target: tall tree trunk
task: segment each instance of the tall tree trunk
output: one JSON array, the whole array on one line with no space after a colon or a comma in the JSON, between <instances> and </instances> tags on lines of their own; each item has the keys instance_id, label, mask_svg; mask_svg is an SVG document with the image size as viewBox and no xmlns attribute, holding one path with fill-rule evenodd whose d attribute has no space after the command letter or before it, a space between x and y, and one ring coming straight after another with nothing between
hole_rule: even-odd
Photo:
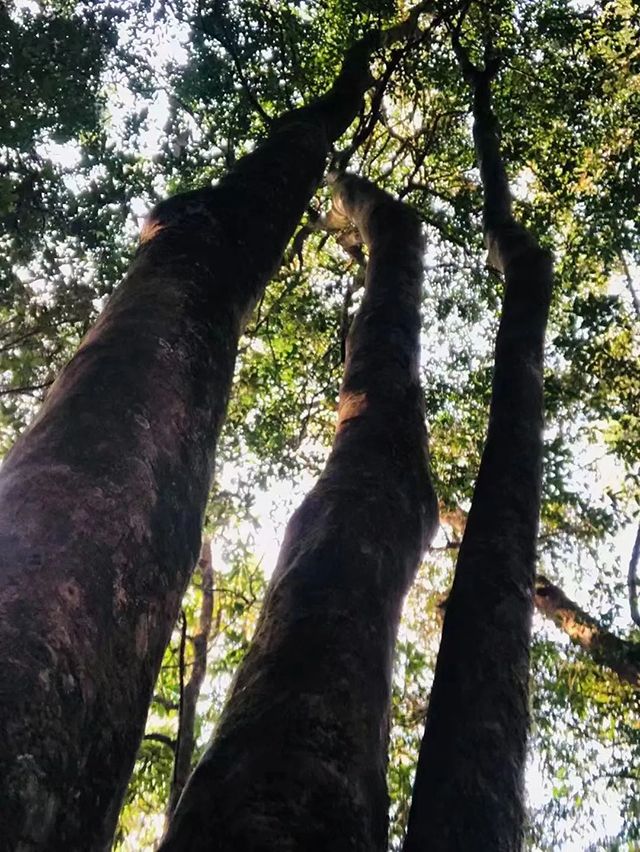
<instances>
[{"instance_id":1,"label":"tall tree trunk","mask_svg":"<svg viewBox=\"0 0 640 852\"><path fill-rule=\"evenodd\" d=\"M172 814L190 773L195 743L195 724L197 703L206 673L208 643L211 635L214 603L214 574L211 555L211 540L208 536L203 543L199 565L201 580L201 590L202 598L198 629L192 640L193 652L193 660L191 674L183 689L180 700L178 732L175 745L175 754L173 774L167 810L168 818Z\"/></svg>"},{"instance_id":2,"label":"tall tree trunk","mask_svg":"<svg viewBox=\"0 0 640 852\"><path fill-rule=\"evenodd\" d=\"M0 479L0 820L5 847L13 850L108 849L142 732L152 690L186 584L200 549L200 528L210 483L216 441L227 404L239 336L322 175L329 147L357 114L370 81L368 59L373 49L414 32L415 16L387 33L371 33L349 51L339 77L327 95L277 121L265 141L214 188L206 188L165 200L152 212L127 276L75 356L53 386L38 416L1 466Z\"/></svg>"},{"instance_id":3,"label":"tall tree trunk","mask_svg":"<svg viewBox=\"0 0 640 852\"><path fill-rule=\"evenodd\" d=\"M419 376L419 341L422 268L422 240L419 221L410 210L364 180L345 175L334 186L336 205L357 225L370 249L364 299L349 334L334 447L321 478L291 519L253 643L239 671L212 745L196 768L177 807L161 852L215 850L341 850L375 852L386 850L388 801L385 778L393 648L403 599L437 523L437 506L429 478L427 441Z\"/></svg>"},{"instance_id":4,"label":"tall tree trunk","mask_svg":"<svg viewBox=\"0 0 640 852\"><path fill-rule=\"evenodd\" d=\"M552 621L565 632L573 643L588 652L599 665L603 665L615 672L622 680L640 690L640 643L624 640L607 630L594 618L583 610L560 589L545 577L538 575L536 579L535 598L535 606L541 614Z\"/></svg>"},{"instance_id":5,"label":"tall tree trunk","mask_svg":"<svg viewBox=\"0 0 640 852\"><path fill-rule=\"evenodd\" d=\"M414 788L404 852L515 852L521 848L523 833L523 774L526 750L530 632L534 581L535 549L541 488L543 343L552 286L552 259L513 218L507 176L500 156L497 121L490 103L490 79L496 68L481 72L471 65L457 43L457 52L474 90L474 136L484 191L484 227L492 264L504 273L505 294L502 317L497 338L489 430L444 620L443 632Z\"/></svg>"}]
</instances>

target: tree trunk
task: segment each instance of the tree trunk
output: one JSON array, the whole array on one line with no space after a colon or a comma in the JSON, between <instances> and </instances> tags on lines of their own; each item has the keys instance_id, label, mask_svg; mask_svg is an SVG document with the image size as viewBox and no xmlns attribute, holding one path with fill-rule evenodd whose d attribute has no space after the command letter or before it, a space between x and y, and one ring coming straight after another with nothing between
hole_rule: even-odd
<instances>
[{"instance_id":1,"label":"tree trunk","mask_svg":"<svg viewBox=\"0 0 640 852\"><path fill-rule=\"evenodd\" d=\"M640 611L638 599L638 565L640 561L640 525L639 523L628 567L627 581L629 601L630 613L632 619L636 626L640 628Z\"/></svg>"},{"instance_id":2,"label":"tree trunk","mask_svg":"<svg viewBox=\"0 0 640 852\"><path fill-rule=\"evenodd\" d=\"M173 812L191 771L191 766L195 742L196 707L206 672L209 639L211 634L214 599L214 575L211 557L211 539L207 538L203 543L199 565L201 578L202 598L198 630L192 640L193 650L193 660L191 674L182 692L179 709L179 724L175 747L174 771L169 796L167 815L168 819Z\"/></svg>"},{"instance_id":3,"label":"tree trunk","mask_svg":"<svg viewBox=\"0 0 640 852\"><path fill-rule=\"evenodd\" d=\"M535 598L535 606L541 614L552 621L565 632L573 643L588 652L599 665L605 666L617 674L619 678L640 690L640 644L621 639L602 627L596 620L565 595L561 589L546 578L539 574L536 579Z\"/></svg>"},{"instance_id":4,"label":"tree trunk","mask_svg":"<svg viewBox=\"0 0 640 852\"><path fill-rule=\"evenodd\" d=\"M216 442L227 404L238 339L250 311L277 267L287 243L323 173L328 148L356 116L369 83L368 58L381 39L374 33L351 50L332 90L317 101L280 119L264 142L217 185L163 201L151 214L126 278L73 359L55 383L37 417L2 465L0 483L0 823L7 850L100 849L109 848L121 801L143 731L152 690L189 576L199 553L201 523L209 489Z\"/></svg>"},{"instance_id":5,"label":"tree trunk","mask_svg":"<svg viewBox=\"0 0 640 852\"><path fill-rule=\"evenodd\" d=\"M508 183L499 150L497 121L491 109L489 81L492 72L478 72L462 54L464 70L474 86L474 135L484 191L484 228L493 264L504 273L505 297L496 346L489 430L444 620L443 633L414 787L405 852L514 852L521 849L523 834L523 778L528 720L528 691L530 628L533 599L535 549L541 488L543 343L552 286L551 258L513 218Z\"/></svg>"},{"instance_id":6,"label":"tree trunk","mask_svg":"<svg viewBox=\"0 0 640 852\"><path fill-rule=\"evenodd\" d=\"M437 506L429 478L427 440L419 378L419 341L422 268L422 241L419 222L412 212L361 178L340 177L335 186L336 205L357 225L370 249L365 295L349 335L334 447L321 478L291 519L253 643L239 671L212 745L196 768L177 807L161 852L262 850L378 852L386 851L388 798L385 779L393 649L403 598L437 523Z\"/></svg>"}]
</instances>

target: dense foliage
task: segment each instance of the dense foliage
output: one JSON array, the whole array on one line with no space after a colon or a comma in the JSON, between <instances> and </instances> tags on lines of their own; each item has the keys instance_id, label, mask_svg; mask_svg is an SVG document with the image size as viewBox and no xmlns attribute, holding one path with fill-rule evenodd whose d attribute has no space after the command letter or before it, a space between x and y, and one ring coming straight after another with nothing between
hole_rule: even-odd
<instances>
[{"instance_id":1,"label":"dense foliage","mask_svg":"<svg viewBox=\"0 0 640 852\"><path fill-rule=\"evenodd\" d=\"M0 8L0 411L0 439L7 450L127 267L141 214L164 194L214 181L261 138L274 117L319 93L333 80L345 49L369 27L392 24L408 12L403 0L276 0L119 3L54 1L9 3ZM519 214L556 256L557 281L548 340L546 384L546 460L539 548L540 568L616 634L640 643L640 628L630 620L625 573L640 503L640 361L638 346L640 271L640 13L632 0L497 0L468 6L462 38L476 52L490 34L504 58L495 98ZM428 238L424 309L423 365L433 469L442 509L442 530L409 599L398 650L389 776L393 848L400 844L438 640L440 600L446 592L482 448L490 389L492 339L497 326L501 282L485 264L480 225L481 199L470 131L468 93L453 57L446 21L456 4L433 3L440 15L422 17L423 38L376 55L375 81L362 114L335 151L335 158L406 199L423 217ZM208 670L198 707L197 742L201 750L210 734L234 670L248 642L284 521L297 496L320 470L332 432L346 323L359 298L360 263L317 224L326 200L322 189L244 336L206 526L214 538L214 619L208 643ZM640 843L638 692L570 643L553 625L538 620L534 648L530 799L530 849L633 849ZM118 849L150 849L162 826L171 780L181 692L189 673L202 596L197 573L163 668L119 828Z\"/></svg>"}]
</instances>

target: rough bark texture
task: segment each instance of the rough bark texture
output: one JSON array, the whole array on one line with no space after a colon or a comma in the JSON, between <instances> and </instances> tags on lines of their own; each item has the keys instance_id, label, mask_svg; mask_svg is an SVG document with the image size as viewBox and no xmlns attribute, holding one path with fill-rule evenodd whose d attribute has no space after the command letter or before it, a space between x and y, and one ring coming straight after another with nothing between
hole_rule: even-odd
<instances>
[{"instance_id":1,"label":"rough bark texture","mask_svg":"<svg viewBox=\"0 0 640 852\"><path fill-rule=\"evenodd\" d=\"M195 743L195 729L196 707L206 672L208 642L211 634L214 599L214 575L211 557L211 541L208 537L203 543L199 565L201 580L201 588L202 598L198 629L192 640L193 658L191 673L182 693L179 709L179 725L175 748L174 768L167 811L168 818L172 814L190 773Z\"/></svg>"},{"instance_id":2,"label":"rough bark texture","mask_svg":"<svg viewBox=\"0 0 640 852\"><path fill-rule=\"evenodd\" d=\"M53 386L39 414L3 464L0 474L0 819L4 846L14 852L60 849L104 850L109 847L120 804L142 733L153 686L186 584L200 549L200 527L209 488L216 441L227 404L239 333L277 263L322 174L330 142L344 131L357 112L370 79L367 60L380 35L369 36L351 51L332 90L313 104L283 117L256 151L244 158L220 184L169 199L152 213L127 276L76 355Z\"/></svg>"},{"instance_id":3,"label":"rough bark texture","mask_svg":"<svg viewBox=\"0 0 640 852\"><path fill-rule=\"evenodd\" d=\"M535 599L535 606L541 614L552 621L567 634L573 643L588 652L598 664L605 666L613 671L624 681L640 690L640 644L622 639L604 628L591 616L565 595L561 589L546 578L540 575L536 578Z\"/></svg>"},{"instance_id":4,"label":"rough bark texture","mask_svg":"<svg viewBox=\"0 0 640 852\"><path fill-rule=\"evenodd\" d=\"M427 440L418 375L422 249L419 220L408 209L360 178L342 177L336 184L336 203L359 228L370 249L365 295L350 332L334 447L321 478L291 519L253 643L240 669L213 742L187 784L161 851L258 850L380 852L386 850L388 804L385 778L393 648L403 598L437 522L437 506L429 479Z\"/></svg>"},{"instance_id":5,"label":"rough bark texture","mask_svg":"<svg viewBox=\"0 0 640 852\"><path fill-rule=\"evenodd\" d=\"M515 852L521 848L523 829L523 776L528 718L528 688L530 627L533 598L535 550L540 498L542 440L542 376L543 342L551 292L552 272L550 257L513 218L507 178L500 155L497 123L490 104L489 75L473 70L474 100L474 135L484 190L484 228L493 263L504 273L505 293L502 317L497 338L489 430L444 620L442 639L414 787L405 852Z\"/></svg>"}]
</instances>

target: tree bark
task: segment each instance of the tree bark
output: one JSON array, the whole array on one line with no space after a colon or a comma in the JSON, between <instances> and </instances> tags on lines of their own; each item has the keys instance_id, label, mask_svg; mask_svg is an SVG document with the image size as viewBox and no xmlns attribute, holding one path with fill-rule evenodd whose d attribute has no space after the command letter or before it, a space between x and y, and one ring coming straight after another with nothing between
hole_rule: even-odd
<instances>
[{"instance_id":1,"label":"tree bark","mask_svg":"<svg viewBox=\"0 0 640 852\"><path fill-rule=\"evenodd\" d=\"M200 550L200 529L210 484L215 447L228 400L238 339L251 310L277 266L287 243L323 173L328 148L356 116L370 81L368 60L372 50L389 37L373 32L349 52L334 86L323 98L278 120L266 140L216 185L168 199L151 213L128 274L74 357L55 383L36 419L2 464L0 484L0 824L7 849L26 851L60 849L103 850L109 848L122 798L142 734L153 687L187 582Z\"/></svg>"},{"instance_id":2,"label":"tree bark","mask_svg":"<svg viewBox=\"0 0 640 852\"><path fill-rule=\"evenodd\" d=\"M196 707L206 672L208 643L211 634L214 599L214 575L211 557L211 541L208 537L203 543L199 565L201 578L202 598L198 630L192 640L193 650L193 661L191 674L182 694L179 710L179 725L175 748L174 771L170 791L167 812L168 819L173 812L191 771L191 765L195 743L195 729Z\"/></svg>"},{"instance_id":3,"label":"tree bark","mask_svg":"<svg viewBox=\"0 0 640 852\"><path fill-rule=\"evenodd\" d=\"M497 121L490 102L490 78L495 69L480 73L458 50L466 74L474 89L474 137L484 190L484 229L492 263L504 274L505 296L496 347L489 429L444 620L443 632L414 788L404 852L498 852L520 851L523 838L523 774L526 750L530 632L534 580L535 550L541 489L543 344L552 286L552 259L513 218L507 177L500 154Z\"/></svg>"},{"instance_id":4,"label":"tree bark","mask_svg":"<svg viewBox=\"0 0 640 852\"><path fill-rule=\"evenodd\" d=\"M541 614L555 623L570 639L572 643L582 648L592 656L595 662L610 669L617 674L620 679L640 690L640 644L622 639L604 628L591 616L565 595L561 589L546 578L538 574L536 579L535 598L535 606Z\"/></svg>"},{"instance_id":5,"label":"tree bark","mask_svg":"<svg viewBox=\"0 0 640 852\"><path fill-rule=\"evenodd\" d=\"M322 476L290 521L254 639L237 677L214 739L186 787L161 848L162 852L261 850L379 852L386 850L388 800L385 780L392 656L403 597L437 524L437 505L429 478L427 439L419 377L419 341L422 268L422 240L419 221L409 209L360 178L340 177L334 187L336 205L357 225L370 249L364 299L350 330L334 447Z\"/></svg>"}]
</instances>

